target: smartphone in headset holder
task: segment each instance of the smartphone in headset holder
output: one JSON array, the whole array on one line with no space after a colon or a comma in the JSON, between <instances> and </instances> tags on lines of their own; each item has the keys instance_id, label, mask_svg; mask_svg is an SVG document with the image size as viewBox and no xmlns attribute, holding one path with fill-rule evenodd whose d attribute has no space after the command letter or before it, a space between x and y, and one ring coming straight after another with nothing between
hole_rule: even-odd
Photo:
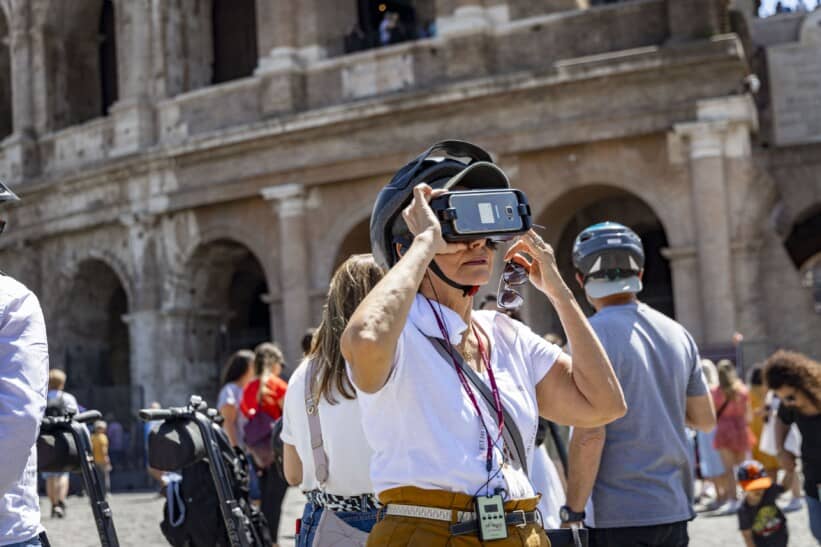
<instances>
[{"instance_id":1,"label":"smartphone in headset holder","mask_svg":"<svg viewBox=\"0 0 821 547\"><path fill-rule=\"evenodd\" d=\"M461 190L448 192L431 200L430 205L440 221L443 237L446 241L455 242L488 238L499 240L507 240L526 232L532 227L531 210L524 192L514 189L488 189L486 190Z\"/></svg>"}]
</instances>

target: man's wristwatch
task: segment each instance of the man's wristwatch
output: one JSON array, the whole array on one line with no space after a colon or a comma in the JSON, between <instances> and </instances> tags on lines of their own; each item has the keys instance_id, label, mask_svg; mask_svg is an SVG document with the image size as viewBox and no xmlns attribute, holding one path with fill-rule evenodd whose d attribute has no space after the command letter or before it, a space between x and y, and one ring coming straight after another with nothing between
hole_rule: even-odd
<instances>
[{"instance_id":1,"label":"man's wristwatch","mask_svg":"<svg viewBox=\"0 0 821 547\"><path fill-rule=\"evenodd\" d=\"M559 511L559 515L562 523L577 522L585 520L586 515L584 511L576 512L566 505L563 505Z\"/></svg>"}]
</instances>

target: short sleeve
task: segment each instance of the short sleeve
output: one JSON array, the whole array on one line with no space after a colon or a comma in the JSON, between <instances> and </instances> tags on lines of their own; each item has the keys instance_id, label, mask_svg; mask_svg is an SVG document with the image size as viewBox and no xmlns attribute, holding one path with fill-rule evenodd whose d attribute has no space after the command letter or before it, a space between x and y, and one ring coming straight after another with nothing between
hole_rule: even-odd
<instances>
[{"instance_id":1,"label":"short sleeve","mask_svg":"<svg viewBox=\"0 0 821 547\"><path fill-rule=\"evenodd\" d=\"M689 343L687 352L690 360L690 364L691 368L686 391L686 395L689 397L701 396L707 394L709 390L705 379L697 346L688 333L687 338Z\"/></svg>"},{"instance_id":2,"label":"short sleeve","mask_svg":"<svg viewBox=\"0 0 821 547\"><path fill-rule=\"evenodd\" d=\"M223 386L219 393L218 398L217 409L220 409L224 406L229 405L237 407L239 402L237 399L235 392L231 387L232 387L230 383Z\"/></svg>"},{"instance_id":3,"label":"short sleeve","mask_svg":"<svg viewBox=\"0 0 821 547\"><path fill-rule=\"evenodd\" d=\"M306 374L304 369L300 367L294 373L291 378L290 388L286 392L283 410L281 438L283 442L291 445L296 446L296 433L298 427L297 417L301 414L305 414L304 391L304 385Z\"/></svg>"},{"instance_id":4,"label":"short sleeve","mask_svg":"<svg viewBox=\"0 0 821 547\"><path fill-rule=\"evenodd\" d=\"M529 361L529 371L534 385L538 384L548 373L562 352L560 347L547 341L542 337L534 333L530 328L523 324L519 324L518 327L520 336L523 343L523 350L526 357Z\"/></svg>"},{"instance_id":5,"label":"short sleeve","mask_svg":"<svg viewBox=\"0 0 821 547\"><path fill-rule=\"evenodd\" d=\"M278 377L272 377L272 381L269 384L270 391L271 395L276 402L284 398L288 389L288 385L285 381Z\"/></svg>"},{"instance_id":6,"label":"short sleeve","mask_svg":"<svg viewBox=\"0 0 821 547\"><path fill-rule=\"evenodd\" d=\"M780 420L785 424L789 425L795 422L796 417L795 412L786 405L782 403L779 407L777 415Z\"/></svg>"},{"instance_id":7,"label":"short sleeve","mask_svg":"<svg viewBox=\"0 0 821 547\"><path fill-rule=\"evenodd\" d=\"M750 530L752 527L752 512L742 501L742 505L738 511L739 530Z\"/></svg>"},{"instance_id":8,"label":"short sleeve","mask_svg":"<svg viewBox=\"0 0 821 547\"><path fill-rule=\"evenodd\" d=\"M391 366L391 371L384 385L374 393L370 394L359 390L354 381L351 369L350 364L346 362L346 369L349 379L357 392L358 396L362 396L367 397L376 395L381 392L387 387L395 383L396 379L401 373L404 367L405 339L410 324L406 324L397 341Z\"/></svg>"}]
</instances>

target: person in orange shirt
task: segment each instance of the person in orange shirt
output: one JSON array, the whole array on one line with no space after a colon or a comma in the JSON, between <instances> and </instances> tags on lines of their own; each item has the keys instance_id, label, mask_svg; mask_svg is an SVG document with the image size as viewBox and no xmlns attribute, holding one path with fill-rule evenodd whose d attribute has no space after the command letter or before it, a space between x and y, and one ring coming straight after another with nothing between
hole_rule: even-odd
<instances>
[{"instance_id":1,"label":"person in orange shirt","mask_svg":"<svg viewBox=\"0 0 821 547\"><path fill-rule=\"evenodd\" d=\"M109 441L106 434L107 426L106 422L99 420L94 423L94 431L91 437L92 448L95 465L101 479L103 479L106 493L110 492L110 472L112 468L109 457Z\"/></svg>"},{"instance_id":2,"label":"person in orange shirt","mask_svg":"<svg viewBox=\"0 0 821 547\"><path fill-rule=\"evenodd\" d=\"M248 383L243 391L240 409L249 421L259 412L263 412L273 420L281 419L287 384L280 376L284 365L284 355L276 344L268 342L258 345L255 349L254 365L257 378ZM278 531L282 502L288 487L287 483L270 464L270 460L262 462L254 455L254 463L258 470L262 497L261 510L265 514L275 546Z\"/></svg>"}]
</instances>

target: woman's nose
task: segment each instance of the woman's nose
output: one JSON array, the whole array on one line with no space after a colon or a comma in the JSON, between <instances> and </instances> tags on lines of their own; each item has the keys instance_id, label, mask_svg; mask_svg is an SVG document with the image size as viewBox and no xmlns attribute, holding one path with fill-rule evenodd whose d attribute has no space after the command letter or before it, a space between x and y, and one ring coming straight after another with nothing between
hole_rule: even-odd
<instances>
[{"instance_id":1,"label":"woman's nose","mask_svg":"<svg viewBox=\"0 0 821 547\"><path fill-rule=\"evenodd\" d=\"M476 249L481 247L485 245L486 239L477 239L475 240L470 240L468 243L468 247L471 249Z\"/></svg>"}]
</instances>

